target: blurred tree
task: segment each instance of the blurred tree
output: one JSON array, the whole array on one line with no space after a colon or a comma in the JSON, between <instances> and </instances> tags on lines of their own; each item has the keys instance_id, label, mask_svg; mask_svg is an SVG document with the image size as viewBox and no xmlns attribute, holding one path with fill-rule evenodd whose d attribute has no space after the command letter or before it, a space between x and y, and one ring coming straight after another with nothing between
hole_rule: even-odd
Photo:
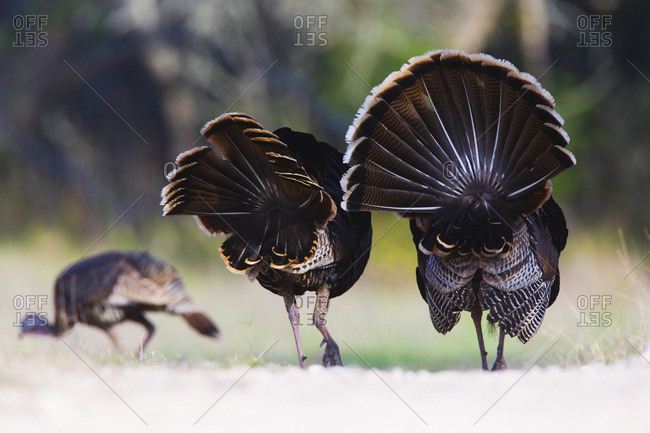
<instances>
[{"instance_id":1,"label":"blurred tree","mask_svg":"<svg viewBox=\"0 0 650 433\"><path fill-rule=\"evenodd\" d=\"M537 77L553 93L570 134L579 165L556 180L558 197L569 214L586 223L633 227L638 236L649 223L648 173L650 93L650 29L645 22L650 6L646 1L471 0L411 1L404 3L340 0L322 4L293 0L198 1L162 0L157 1L113 0L74 1L6 1L0 10L3 25L0 29L0 161L3 167L0 183L5 196L0 223L5 230L19 231L37 224L89 234L99 233L136 202L120 222L142 229L160 214L158 202L164 167L179 152L201 142L198 131L205 122L228 110L249 112L271 129L284 125L307 130L343 149L345 130L371 87L414 55L442 47L486 52L509 60ZM14 47L17 36L25 32L14 25L14 16L46 15L47 47ZM579 46L585 34L595 34L601 43ZM580 17L600 17L584 29ZM316 44L305 43L313 32ZM603 35L608 34L612 45L606 46ZM311 23L308 17L325 17Z\"/></svg>"}]
</instances>

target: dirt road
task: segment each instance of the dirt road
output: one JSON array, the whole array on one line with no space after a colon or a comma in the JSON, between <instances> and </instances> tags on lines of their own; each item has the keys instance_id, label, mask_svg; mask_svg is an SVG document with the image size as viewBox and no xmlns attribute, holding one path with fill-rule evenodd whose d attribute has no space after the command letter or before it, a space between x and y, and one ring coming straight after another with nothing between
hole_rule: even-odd
<instances>
[{"instance_id":1,"label":"dirt road","mask_svg":"<svg viewBox=\"0 0 650 433\"><path fill-rule=\"evenodd\" d=\"M0 372L0 431L103 432L180 432L184 431L267 432L434 431L522 431L539 432L560 431L649 431L650 362L639 357L610 366L590 366L578 368L538 367L492 374L475 371L416 372L397 369L385 371L354 367L327 369L314 365L303 371L295 367L240 365L228 368L210 366L188 367L176 365L112 365L94 366L81 360L76 366L62 368L34 360L9 361Z\"/></svg>"}]
</instances>

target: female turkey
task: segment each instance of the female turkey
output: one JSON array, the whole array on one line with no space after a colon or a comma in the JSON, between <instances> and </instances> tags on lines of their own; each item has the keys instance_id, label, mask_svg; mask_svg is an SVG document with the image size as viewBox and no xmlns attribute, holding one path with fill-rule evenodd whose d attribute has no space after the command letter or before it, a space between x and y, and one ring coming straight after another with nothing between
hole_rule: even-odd
<instances>
[{"instance_id":1,"label":"female turkey","mask_svg":"<svg viewBox=\"0 0 650 433\"><path fill-rule=\"evenodd\" d=\"M69 330L77 323L84 323L104 330L119 351L120 346L113 332L113 326L128 320L142 324L147 329L147 335L136 353L136 357L140 357L144 349L151 339L155 328L143 314L147 311L161 311L182 316L190 326L203 335L213 338L219 338L219 331L212 321L203 313L190 297L177 271L171 266L145 252L107 252L76 263L65 270L56 280L54 297L55 315L54 322L43 319L41 315L29 315L23 320L21 334L52 335L57 337Z\"/></svg>"}]
</instances>

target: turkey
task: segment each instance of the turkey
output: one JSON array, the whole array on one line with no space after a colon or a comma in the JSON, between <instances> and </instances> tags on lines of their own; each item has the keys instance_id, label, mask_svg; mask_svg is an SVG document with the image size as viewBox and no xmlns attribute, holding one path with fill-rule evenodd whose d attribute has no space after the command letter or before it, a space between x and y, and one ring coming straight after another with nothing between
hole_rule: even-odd
<instances>
[{"instance_id":1,"label":"turkey","mask_svg":"<svg viewBox=\"0 0 650 433\"><path fill-rule=\"evenodd\" d=\"M199 308L190 297L177 271L171 266L145 252L115 252L104 253L73 264L62 273L56 281L54 294L55 322L47 321L40 315L29 315L23 320L21 334L44 335L59 336L71 329L77 323L83 323L100 328L105 331L116 348L120 350L119 342L113 332L113 326L128 320L142 324L146 329L147 335L135 354L139 359L151 339L155 329L153 325L145 316L145 311L164 311L168 313L182 316L189 325L204 336L218 338L220 334L216 326Z\"/></svg>"},{"instance_id":2,"label":"turkey","mask_svg":"<svg viewBox=\"0 0 650 433\"><path fill-rule=\"evenodd\" d=\"M227 113L206 124L200 132L212 146L197 147L179 155L176 161L177 169L169 175L169 184L162 189L163 215L181 214L194 215L198 224L208 235L223 234L229 235L219 249L229 271L247 275L251 281L256 279L266 289L283 297L292 328L301 368L306 366L299 334L300 317L295 298L310 290L316 293L313 322L322 335L325 346L323 365L342 365L339 350L326 325L329 299L342 295L359 279L368 261L372 236L369 212L349 213L339 208L342 192L339 180L347 168L342 162L342 154L328 144L316 140L312 135L281 128L272 133L266 130L252 117L239 113Z\"/></svg>"},{"instance_id":3,"label":"turkey","mask_svg":"<svg viewBox=\"0 0 650 433\"><path fill-rule=\"evenodd\" d=\"M340 181L344 192L342 208L351 211L389 211L409 220L417 253L416 279L421 295L428 304L433 325L438 332L445 334L457 324L461 311L469 311L475 324L483 369L488 369L481 322L483 311L488 311L487 320L499 328L499 340L493 370L506 368L503 347L506 334L525 343L537 332L548 306L554 302L559 290L558 258L566 243L568 232L562 211L551 196L551 178L577 163L574 156L565 148L570 139L562 128L563 120L555 110L553 98L531 75L519 72L511 63L483 54L468 54L458 51L434 51L412 59L373 90L361 107L346 136L348 147L343 160L351 166Z\"/></svg>"}]
</instances>

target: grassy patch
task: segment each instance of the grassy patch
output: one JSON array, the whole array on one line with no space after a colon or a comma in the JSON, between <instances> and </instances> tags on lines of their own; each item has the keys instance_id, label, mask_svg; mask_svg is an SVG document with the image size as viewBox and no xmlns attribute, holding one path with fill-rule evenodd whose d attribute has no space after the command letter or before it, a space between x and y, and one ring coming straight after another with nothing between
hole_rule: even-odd
<instances>
[{"instance_id":1,"label":"grassy patch","mask_svg":"<svg viewBox=\"0 0 650 433\"><path fill-rule=\"evenodd\" d=\"M3 277L0 299L0 346L6 362L31 357L46 357L57 365L73 365L80 362L77 354L93 362L102 364L155 365L168 363L199 365L207 362L222 366L271 362L288 365L298 364L294 343L282 300L243 277L227 272L217 253L219 241L202 236L184 238L184 226L173 234L161 231L149 248L151 252L173 263L181 273L192 295L221 328L225 339L217 343L198 335L179 318L163 314L149 314L158 329L143 359L137 361L130 354L138 345L145 332L137 325L122 325L119 331L126 353L123 357L116 354L105 336L99 331L80 325L65 337L65 341L35 337L17 340L18 328L14 326L20 312L14 308L14 296L19 295L51 295L55 276L67 265L75 261L89 246L69 241L63 235L44 231L19 240L5 241L0 245L0 273ZM565 366L593 363L609 363L641 352L649 341L645 331L649 316L648 279L650 263L642 263L635 268L642 256L642 246L634 250L613 236L607 237L592 233L574 233L561 260L562 288L557 301L548 311L539 333L526 346L509 338L506 343L506 359L511 367L526 368L552 347L539 361L541 365L554 364ZM479 368L479 357L475 334L468 313L464 313L458 326L446 336L437 334L430 323L427 306L421 299L414 280L415 256L406 222L386 215L374 219L376 243L367 270L357 285L344 295L331 301L327 325L340 347L344 364L378 368L400 367L432 370ZM309 309L305 308L301 334L308 364L319 363L322 355L321 336L309 322ZM113 248L137 248L137 238L115 230L105 236L88 254ZM497 337L486 331L488 358L493 359ZM197 250L186 255L174 249L181 244L197 245ZM599 301L586 307L578 302L585 297ZM44 310L51 314L54 306L48 303ZM594 321L586 327L585 314Z\"/></svg>"}]
</instances>

